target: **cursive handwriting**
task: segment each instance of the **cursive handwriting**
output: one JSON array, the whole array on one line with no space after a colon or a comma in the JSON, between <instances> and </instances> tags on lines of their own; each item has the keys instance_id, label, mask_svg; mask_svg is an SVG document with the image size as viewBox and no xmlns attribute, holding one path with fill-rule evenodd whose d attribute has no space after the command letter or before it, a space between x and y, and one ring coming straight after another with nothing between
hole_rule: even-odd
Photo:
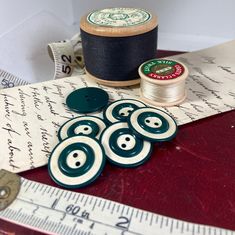
<instances>
[{"instance_id":1,"label":"cursive handwriting","mask_svg":"<svg viewBox=\"0 0 235 235\"><path fill-rule=\"evenodd\" d=\"M204 60L203 63L210 64L215 64L215 60L216 58L215 57L205 56L200 57Z\"/></svg>"},{"instance_id":2,"label":"cursive handwriting","mask_svg":"<svg viewBox=\"0 0 235 235\"><path fill-rule=\"evenodd\" d=\"M46 96L45 95L45 99L50 111L50 113L56 116L59 116L59 112L58 114L53 106L53 105L56 105L56 102L50 99L50 97Z\"/></svg>"},{"instance_id":3,"label":"cursive handwriting","mask_svg":"<svg viewBox=\"0 0 235 235\"><path fill-rule=\"evenodd\" d=\"M50 146L49 138L53 137L51 136L53 135L49 134L48 130L42 127L40 127L41 137L43 148L41 150L46 156L48 159L50 155L50 150L51 144Z\"/></svg>"},{"instance_id":4,"label":"cursive handwriting","mask_svg":"<svg viewBox=\"0 0 235 235\"><path fill-rule=\"evenodd\" d=\"M2 96L3 96L4 107L5 111L6 115L5 113L5 118L9 121L11 121L11 108L14 107L14 106L13 102L8 101L11 99L15 99L15 98L7 94L0 94Z\"/></svg>"},{"instance_id":5,"label":"cursive handwriting","mask_svg":"<svg viewBox=\"0 0 235 235\"><path fill-rule=\"evenodd\" d=\"M32 95L34 106L37 110L40 110L40 107L43 103L41 99L40 100L40 96L39 89L36 87L30 87L31 90L32 88Z\"/></svg>"},{"instance_id":6,"label":"cursive handwriting","mask_svg":"<svg viewBox=\"0 0 235 235\"><path fill-rule=\"evenodd\" d=\"M7 131L10 137L13 138L13 134L15 134L19 136L21 136L21 134L15 130L13 128L9 122L8 124L7 122L6 127L2 127L3 130Z\"/></svg>"},{"instance_id":7,"label":"cursive handwriting","mask_svg":"<svg viewBox=\"0 0 235 235\"><path fill-rule=\"evenodd\" d=\"M18 88L19 95L20 99L20 102L21 112L18 112L14 110L11 112L17 115L24 116L26 116L27 115L26 110L26 98L30 97L30 95L29 95L22 90L23 89Z\"/></svg>"},{"instance_id":8,"label":"cursive handwriting","mask_svg":"<svg viewBox=\"0 0 235 235\"><path fill-rule=\"evenodd\" d=\"M222 69L224 71L232 75L234 75L235 73L233 72L231 67L219 65L218 67Z\"/></svg>"},{"instance_id":9,"label":"cursive handwriting","mask_svg":"<svg viewBox=\"0 0 235 235\"><path fill-rule=\"evenodd\" d=\"M189 77L199 85L204 88L204 89L210 93L216 98L220 100L222 100L222 98L219 94L218 95L219 91L217 91L208 87L204 82L203 84L202 78L201 80L200 76L196 75L190 75Z\"/></svg>"},{"instance_id":10,"label":"cursive handwriting","mask_svg":"<svg viewBox=\"0 0 235 235\"><path fill-rule=\"evenodd\" d=\"M61 85L57 84L53 84L54 88L55 86L57 90L57 92L53 92L51 93L60 96L58 97L64 98L64 93L63 95L62 89L66 88L65 87Z\"/></svg>"},{"instance_id":11,"label":"cursive handwriting","mask_svg":"<svg viewBox=\"0 0 235 235\"><path fill-rule=\"evenodd\" d=\"M20 167L16 165L14 158L15 154L15 152L19 152L21 151L18 147L14 146L12 140L10 139L8 139L8 146L9 154L8 152L9 156L9 166L13 168L12 169L13 171L20 168Z\"/></svg>"},{"instance_id":12,"label":"cursive handwriting","mask_svg":"<svg viewBox=\"0 0 235 235\"><path fill-rule=\"evenodd\" d=\"M70 88L71 87L73 91L77 89L77 84L72 82L68 80L65 80L64 82L65 84L69 84ZM80 79L79 77L78 79Z\"/></svg>"},{"instance_id":13,"label":"cursive handwriting","mask_svg":"<svg viewBox=\"0 0 235 235\"><path fill-rule=\"evenodd\" d=\"M218 84L222 84L223 82L218 81L214 79L213 79L205 74L201 69L202 68L196 67L194 67L194 70L200 74L202 76L212 82Z\"/></svg>"}]
</instances>

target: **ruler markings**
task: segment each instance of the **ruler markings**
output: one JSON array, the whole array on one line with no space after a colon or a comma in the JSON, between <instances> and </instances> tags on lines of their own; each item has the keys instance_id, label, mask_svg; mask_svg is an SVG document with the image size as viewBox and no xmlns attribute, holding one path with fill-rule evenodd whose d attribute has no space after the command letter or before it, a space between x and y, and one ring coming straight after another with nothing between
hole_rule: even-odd
<instances>
[{"instance_id":1,"label":"ruler markings","mask_svg":"<svg viewBox=\"0 0 235 235\"><path fill-rule=\"evenodd\" d=\"M89 205L91 205L93 200L93 197L90 197ZM96 200L97 200L97 199L96 198Z\"/></svg>"},{"instance_id":2,"label":"ruler markings","mask_svg":"<svg viewBox=\"0 0 235 235\"><path fill-rule=\"evenodd\" d=\"M132 219L134 212L135 209L133 207L132 209L129 221L130 221L128 225L128 231L131 225Z\"/></svg>"},{"instance_id":3,"label":"ruler markings","mask_svg":"<svg viewBox=\"0 0 235 235\"><path fill-rule=\"evenodd\" d=\"M61 234L61 230L63 227L61 223L60 223L56 231L57 234Z\"/></svg>"},{"instance_id":4,"label":"ruler markings","mask_svg":"<svg viewBox=\"0 0 235 235\"><path fill-rule=\"evenodd\" d=\"M148 217L149 213L146 213L145 220L146 221L148 221Z\"/></svg>"},{"instance_id":5,"label":"ruler markings","mask_svg":"<svg viewBox=\"0 0 235 235\"><path fill-rule=\"evenodd\" d=\"M186 226L186 230L188 233L189 229L189 223L187 223Z\"/></svg>"},{"instance_id":6,"label":"ruler markings","mask_svg":"<svg viewBox=\"0 0 235 235\"><path fill-rule=\"evenodd\" d=\"M30 181L28 187L26 188L25 193L27 192L30 187L32 183L32 181Z\"/></svg>"},{"instance_id":7,"label":"ruler markings","mask_svg":"<svg viewBox=\"0 0 235 235\"><path fill-rule=\"evenodd\" d=\"M68 196L67 201L69 201L73 193L71 191L70 194Z\"/></svg>"},{"instance_id":8,"label":"ruler markings","mask_svg":"<svg viewBox=\"0 0 235 235\"><path fill-rule=\"evenodd\" d=\"M164 217L161 217L160 228L162 228L163 227Z\"/></svg>"},{"instance_id":9,"label":"ruler markings","mask_svg":"<svg viewBox=\"0 0 235 235\"><path fill-rule=\"evenodd\" d=\"M39 190L41 192L43 188L43 186L42 184Z\"/></svg>"},{"instance_id":10,"label":"ruler markings","mask_svg":"<svg viewBox=\"0 0 235 235\"><path fill-rule=\"evenodd\" d=\"M63 191L64 193L63 198L66 199L66 197L69 191Z\"/></svg>"},{"instance_id":11,"label":"ruler markings","mask_svg":"<svg viewBox=\"0 0 235 235\"><path fill-rule=\"evenodd\" d=\"M54 188L50 195L51 198L54 194L56 189L57 188ZM38 190L38 187L37 188Z\"/></svg>"},{"instance_id":12,"label":"ruler markings","mask_svg":"<svg viewBox=\"0 0 235 235\"><path fill-rule=\"evenodd\" d=\"M120 208L120 204L118 204L116 211L118 213Z\"/></svg>"},{"instance_id":13,"label":"ruler markings","mask_svg":"<svg viewBox=\"0 0 235 235\"><path fill-rule=\"evenodd\" d=\"M114 202L112 209L111 210L111 214L113 214L115 207L116 204Z\"/></svg>"},{"instance_id":14,"label":"ruler markings","mask_svg":"<svg viewBox=\"0 0 235 235\"><path fill-rule=\"evenodd\" d=\"M54 222L48 222L50 223L49 228L50 231L54 231L54 230L56 227L56 223Z\"/></svg>"},{"instance_id":15,"label":"ruler markings","mask_svg":"<svg viewBox=\"0 0 235 235\"><path fill-rule=\"evenodd\" d=\"M92 208L92 210L93 212L97 203L98 199L96 198Z\"/></svg>"},{"instance_id":16,"label":"ruler markings","mask_svg":"<svg viewBox=\"0 0 235 235\"><path fill-rule=\"evenodd\" d=\"M116 228L117 229L122 230L121 228L116 226L105 223L98 221L88 218L84 218L84 217L78 215L74 215L68 214L68 215L81 218L81 219L96 223L110 227ZM26 203L32 204L31 202L21 198L17 198L16 200L18 200L22 201ZM37 204L37 205L46 209L52 210L51 209L51 208L44 205L41 205ZM58 209L53 209L53 211L56 211L61 213L65 213L65 212ZM44 224L48 219L48 215L44 221Z\"/></svg>"},{"instance_id":17,"label":"ruler markings","mask_svg":"<svg viewBox=\"0 0 235 235\"><path fill-rule=\"evenodd\" d=\"M155 215L151 214L150 223L149 225L152 226L153 218L153 216Z\"/></svg>"},{"instance_id":18,"label":"ruler markings","mask_svg":"<svg viewBox=\"0 0 235 235\"><path fill-rule=\"evenodd\" d=\"M69 233L72 234L73 234L76 228L77 224L74 224L74 225L71 232Z\"/></svg>"},{"instance_id":19,"label":"ruler markings","mask_svg":"<svg viewBox=\"0 0 235 235\"><path fill-rule=\"evenodd\" d=\"M49 186L45 185L44 184L44 189L42 193L42 197L44 195L46 191Z\"/></svg>"},{"instance_id":20,"label":"ruler markings","mask_svg":"<svg viewBox=\"0 0 235 235\"><path fill-rule=\"evenodd\" d=\"M76 197L76 194L74 192L72 200L74 201Z\"/></svg>"},{"instance_id":21,"label":"ruler markings","mask_svg":"<svg viewBox=\"0 0 235 235\"><path fill-rule=\"evenodd\" d=\"M107 209L109 210L111 205L111 201L109 201Z\"/></svg>"},{"instance_id":22,"label":"ruler markings","mask_svg":"<svg viewBox=\"0 0 235 235\"><path fill-rule=\"evenodd\" d=\"M135 217L138 218L139 210L137 208Z\"/></svg>"},{"instance_id":23,"label":"ruler markings","mask_svg":"<svg viewBox=\"0 0 235 235\"><path fill-rule=\"evenodd\" d=\"M174 225L174 220L171 220L170 231L171 235L173 233Z\"/></svg>"},{"instance_id":24,"label":"ruler markings","mask_svg":"<svg viewBox=\"0 0 235 235\"><path fill-rule=\"evenodd\" d=\"M141 213L139 222L141 223L142 222L143 214L145 212L142 211Z\"/></svg>"},{"instance_id":25,"label":"ruler markings","mask_svg":"<svg viewBox=\"0 0 235 235\"><path fill-rule=\"evenodd\" d=\"M83 194L80 201L82 203L83 200L85 196Z\"/></svg>"},{"instance_id":26,"label":"ruler markings","mask_svg":"<svg viewBox=\"0 0 235 235\"><path fill-rule=\"evenodd\" d=\"M158 224L159 218L158 214L157 216L156 214L155 224Z\"/></svg>"},{"instance_id":27,"label":"ruler markings","mask_svg":"<svg viewBox=\"0 0 235 235\"><path fill-rule=\"evenodd\" d=\"M165 223L166 227L168 227L168 224L169 220L170 219L166 218Z\"/></svg>"},{"instance_id":28,"label":"ruler markings","mask_svg":"<svg viewBox=\"0 0 235 235\"><path fill-rule=\"evenodd\" d=\"M34 228L34 226L38 227L38 225L41 221L41 219L36 217L34 220L35 221L36 221L35 225L33 225Z\"/></svg>"},{"instance_id":29,"label":"ruler markings","mask_svg":"<svg viewBox=\"0 0 235 235\"><path fill-rule=\"evenodd\" d=\"M125 207L127 208L126 213L126 215L128 215L130 210L130 207L129 206Z\"/></svg>"},{"instance_id":30,"label":"ruler markings","mask_svg":"<svg viewBox=\"0 0 235 235\"><path fill-rule=\"evenodd\" d=\"M85 207L89 198L89 196L87 196L85 201L83 205Z\"/></svg>"},{"instance_id":31,"label":"ruler markings","mask_svg":"<svg viewBox=\"0 0 235 235\"><path fill-rule=\"evenodd\" d=\"M25 180L22 180L21 189L19 194L12 206L0 212L0 218L5 218L10 221L14 221L23 225L27 225L45 232L65 234L95 234L96 230L105 232L102 234L122 234L126 233L131 234L152 234L158 231L163 234L202 235L235 235L234 231L225 230L208 226L199 225L170 218L164 216L158 215L115 202L108 200L64 190L58 189L38 183ZM79 204L72 203L75 201Z\"/></svg>"},{"instance_id":32,"label":"ruler markings","mask_svg":"<svg viewBox=\"0 0 235 235\"><path fill-rule=\"evenodd\" d=\"M32 191L36 185L37 184L33 183L31 189Z\"/></svg>"},{"instance_id":33,"label":"ruler markings","mask_svg":"<svg viewBox=\"0 0 235 235\"><path fill-rule=\"evenodd\" d=\"M78 194L76 198L75 204L77 204L80 196L80 194Z\"/></svg>"},{"instance_id":34,"label":"ruler markings","mask_svg":"<svg viewBox=\"0 0 235 235\"><path fill-rule=\"evenodd\" d=\"M66 225L61 224L62 229L61 234L64 234L65 226Z\"/></svg>"},{"instance_id":35,"label":"ruler markings","mask_svg":"<svg viewBox=\"0 0 235 235\"><path fill-rule=\"evenodd\" d=\"M103 207L102 206L102 210L103 212L106 204L106 200L104 200Z\"/></svg>"},{"instance_id":36,"label":"ruler markings","mask_svg":"<svg viewBox=\"0 0 235 235\"><path fill-rule=\"evenodd\" d=\"M37 192L40 185L38 183L37 186L34 191L35 194Z\"/></svg>"},{"instance_id":37,"label":"ruler markings","mask_svg":"<svg viewBox=\"0 0 235 235\"><path fill-rule=\"evenodd\" d=\"M18 221L18 217L20 217L22 209L23 208L20 208L17 213L16 221L17 219Z\"/></svg>"},{"instance_id":38,"label":"ruler markings","mask_svg":"<svg viewBox=\"0 0 235 235\"><path fill-rule=\"evenodd\" d=\"M122 207L121 215L123 215L123 214L125 207L123 204Z\"/></svg>"}]
</instances>

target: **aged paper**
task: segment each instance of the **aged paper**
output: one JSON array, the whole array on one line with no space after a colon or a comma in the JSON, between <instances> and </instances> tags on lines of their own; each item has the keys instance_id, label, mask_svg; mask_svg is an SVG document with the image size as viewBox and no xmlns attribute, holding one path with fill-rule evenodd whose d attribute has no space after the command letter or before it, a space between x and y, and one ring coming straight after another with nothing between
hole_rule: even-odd
<instances>
[{"instance_id":1,"label":"aged paper","mask_svg":"<svg viewBox=\"0 0 235 235\"><path fill-rule=\"evenodd\" d=\"M0 168L16 172L20 172L47 164L48 158L54 146L58 143L57 132L60 126L69 119L78 115L67 108L65 102L67 95L77 88L89 86L97 86L106 90L110 96L110 101L125 98L139 99L139 88L116 89L104 87L95 83L84 75L81 75L42 83L6 89L0 91L0 134L1 138L0 143ZM172 115L177 121L179 125L191 122L202 118L234 109L235 105L235 40L234 41L204 50L172 57L184 63L189 67L190 75L187 84L188 99L179 106L163 109ZM102 113L95 113L94 115L102 116Z\"/></svg>"}]
</instances>

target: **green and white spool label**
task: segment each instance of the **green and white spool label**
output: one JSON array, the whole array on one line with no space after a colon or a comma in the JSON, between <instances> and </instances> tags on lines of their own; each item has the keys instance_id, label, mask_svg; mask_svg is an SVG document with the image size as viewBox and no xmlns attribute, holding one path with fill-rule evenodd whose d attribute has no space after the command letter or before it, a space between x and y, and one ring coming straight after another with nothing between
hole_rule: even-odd
<instances>
[{"instance_id":1,"label":"green and white spool label","mask_svg":"<svg viewBox=\"0 0 235 235\"><path fill-rule=\"evenodd\" d=\"M182 64L181 64L176 61L163 59L158 59L160 60L153 60L149 61L142 65L142 71L147 77L158 80L167 80L174 79L181 76L184 72L184 68Z\"/></svg>"},{"instance_id":2,"label":"green and white spool label","mask_svg":"<svg viewBox=\"0 0 235 235\"><path fill-rule=\"evenodd\" d=\"M152 18L150 17L152 17L150 13L141 9L129 8L108 8L102 10L91 12L87 17L87 21L90 23L101 26L120 27L125 27L134 26L145 23L146 22Z\"/></svg>"}]
</instances>

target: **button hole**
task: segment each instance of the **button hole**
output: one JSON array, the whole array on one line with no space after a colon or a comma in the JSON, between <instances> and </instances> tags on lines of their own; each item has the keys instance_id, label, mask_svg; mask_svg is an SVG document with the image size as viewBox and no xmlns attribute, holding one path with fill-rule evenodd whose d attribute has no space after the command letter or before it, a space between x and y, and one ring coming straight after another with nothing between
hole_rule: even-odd
<instances>
[{"instance_id":1,"label":"button hole","mask_svg":"<svg viewBox=\"0 0 235 235\"><path fill-rule=\"evenodd\" d=\"M124 148L126 148L126 144L124 144L120 145Z\"/></svg>"},{"instance_id":2,"label":"button hole","mask_svg":"<svg viewBox=\"0 0 235 235\"><path fill-rule=\"evenodd\" d=\"M130 138L128 137L125 138L126 141L130 141Z\"/></svg>"},{"instance_id":3,"label":"button hole","mask_svg":"<svg viewBox=\"0 0 235 235\"><path fill-rule=\"evenodd\" d=\"M78 157L78 155L79 154L75 153L73 155L74 158Z\"/></svg>"},{"instance_id":4,"label":"button hole","mask_svg":"<svg viewBox=\"0 0 235 235\"><path fill-rule=\"evenodd\" d=\"M76 162L75 164L76 166L80 166L81 163L80 162Z\"/></svg>"}]
</instances>

